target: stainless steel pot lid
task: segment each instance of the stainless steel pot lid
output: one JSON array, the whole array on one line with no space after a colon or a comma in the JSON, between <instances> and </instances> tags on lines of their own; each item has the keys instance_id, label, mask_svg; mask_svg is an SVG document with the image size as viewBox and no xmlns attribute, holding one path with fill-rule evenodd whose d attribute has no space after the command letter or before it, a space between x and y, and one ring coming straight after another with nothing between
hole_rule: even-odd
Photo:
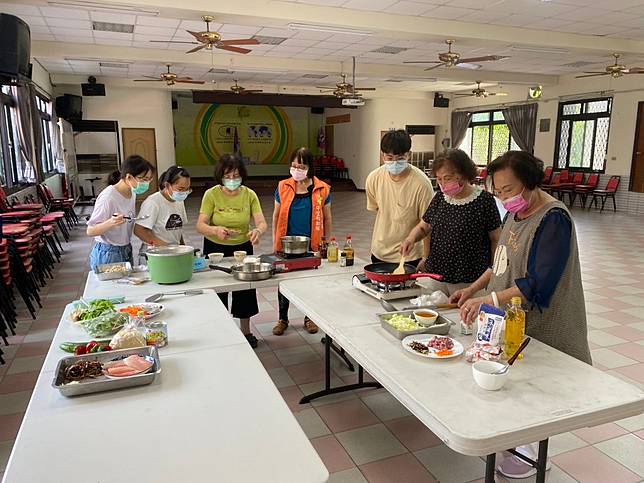
<instances>
[{"instance_id":1,"label":"stainless steel pot lid","mask_svg":"<svg viewBox=\"0 0 644 483\"><path fill-rule=\"evenodd\" d=\"M190 253L190 254L194 254L194 248L190 246L184 245L171 245L168 246L149 248L146 253L148 256L165 257L169 257L183 255Z\"/></svg>"}]
</instances>

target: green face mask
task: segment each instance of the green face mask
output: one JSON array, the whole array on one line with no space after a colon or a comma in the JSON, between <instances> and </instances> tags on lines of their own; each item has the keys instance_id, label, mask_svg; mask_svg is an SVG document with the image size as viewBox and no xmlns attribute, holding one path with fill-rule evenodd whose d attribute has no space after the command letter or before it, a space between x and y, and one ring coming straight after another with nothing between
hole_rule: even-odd
<instances>
[{"instance_id":1,"label":"green face mask","mask_svg":"<svg viewBox=\"0 0 644 483\"><path fill-rule=\"evenodd\" d=\"M148 191L150 184L149 182L138 182L136 187L132 188L132 192L136 195L141 195Z\"/></svg>"}]
</instances>

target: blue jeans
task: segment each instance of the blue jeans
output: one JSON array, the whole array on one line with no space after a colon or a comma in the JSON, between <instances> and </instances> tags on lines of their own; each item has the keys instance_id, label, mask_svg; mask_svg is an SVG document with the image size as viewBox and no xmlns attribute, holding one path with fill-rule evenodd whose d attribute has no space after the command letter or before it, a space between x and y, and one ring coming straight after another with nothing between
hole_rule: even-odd
<instances>
[{"instance_id":1,"label":"blue jeans","mask_svg":"<svg viewBox=\"0 0 644 483\"><path fill-rule=\"evenodd\" d=\"M89 262L91 270L94 271L98 265L123 262L128 262L133 263L133 256L132 247L130 244L123 246L117 246L96 242L95 243L89 256Z\"/></svg>"}]
</instances>

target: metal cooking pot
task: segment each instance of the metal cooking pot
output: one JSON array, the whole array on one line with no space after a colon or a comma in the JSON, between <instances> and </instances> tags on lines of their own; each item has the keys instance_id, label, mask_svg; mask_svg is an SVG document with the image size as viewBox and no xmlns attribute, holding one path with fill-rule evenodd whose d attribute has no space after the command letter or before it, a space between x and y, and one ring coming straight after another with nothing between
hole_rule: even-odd
<instances>
[{"instance_id":1,"label":"metal cooking pot","mask_svg":"<svg viewBox=\"0 0 644 483\"><path fill-rule=\"evenodd\" d=\"M285 236L280 239L282 247L282 251L287 254L297 255L300 254L304 254L309 251L310 243L310 237L300 236Z\"/></svg>"},{"instance_id":2,"label":"metal cooking pot","mask_svg":"<svg viewBox=\"0 0 644 483\"><path fill-rule=\"evenodd\" d=\"M214 270L219 270L229 274L232 274L235 279L242 281L259 281L268 279L272 277L275 271L274 265L272 263L258 262L256 263L245 263L242 265L236 265L231 268L223 267L214 265L210 265L210 268Z\"/></svg>"},{"instance_id":3,"label":"metal cooking pot","mask_svg":"<svg viewBox=\"0 0 644 483\"><path fill-rule=\"evenodd\" d=\"M148 264L148 268L150 275L151 281L161 284L174 284L186 282L192 278L193 270L194 247L183 245L172 245L170 246L156 247L148 249L145 254Z\"/></svg>"}]
</instances>

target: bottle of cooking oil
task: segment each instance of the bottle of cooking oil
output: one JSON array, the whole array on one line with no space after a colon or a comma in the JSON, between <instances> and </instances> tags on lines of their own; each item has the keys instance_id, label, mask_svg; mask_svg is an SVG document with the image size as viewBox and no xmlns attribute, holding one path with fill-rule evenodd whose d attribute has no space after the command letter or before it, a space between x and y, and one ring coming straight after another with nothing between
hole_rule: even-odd
<instances>
[{"instance_id":1,"label":"bottle of cooking oil","mask_svg":"<svg viewBox=\"0 0 644 483\"><path fill-rule=\"evenodd\" d=\"M505 313L505 328L504 345L503 350L507 358L509 358L517 351L525 336L525 323L526 313L521 307L521 297L512 297L511 301ZM520 360L523 356L521 354L519 358Z\"/></svg>"},{"instance_id":2,"label":"bottle of cooking oil","mask_svg":"<svg viewBox=\"0 0 644 483\"><path fill-rule=\"evenodd\" d=\"M347 235L343 249L346 255L346 266L353 266L354 264L355 253L353 248L352 245L352 237L349 233L349 235Z\"/></svg>"},{"instance_id":3,"label":"bottle of cooking oil","mask_svg":"<svg viewBox=\"0 0 644 483\"><path fill-rule=\"evenodd\" d=\"M336 263L338 260L338 244L335 237L331 237L327 249L327 256L328 262L332 263Z\"/></svg>"}]
</instances>

